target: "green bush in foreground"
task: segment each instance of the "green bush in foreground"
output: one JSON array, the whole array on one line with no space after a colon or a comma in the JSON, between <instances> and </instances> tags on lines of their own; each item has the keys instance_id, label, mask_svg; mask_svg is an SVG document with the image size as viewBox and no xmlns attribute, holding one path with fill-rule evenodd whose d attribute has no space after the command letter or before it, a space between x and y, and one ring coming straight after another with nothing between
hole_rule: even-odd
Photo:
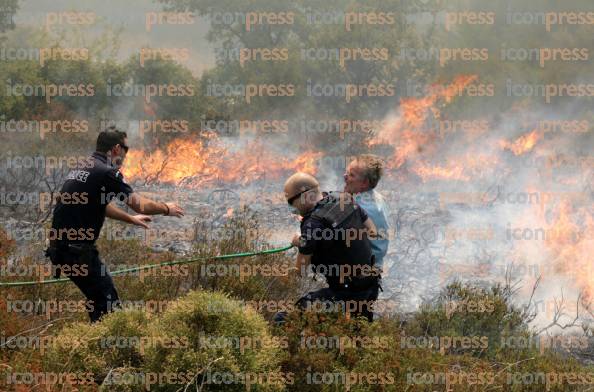
<instances>
[{"instance_id":1,"label":"green bush in foreground","mask_svg":"<svg viewBox=\"0 0 594 392\"><path fill-rule=\"evenodd\" d=\"M79 322L68 325L59 332L43 357L46 371L60 373L75 373L93 381L99 383L111 372L117 372L123 369L141 371L144 361L141 344L135 344L138 338L146 335L147 319L144 312L136 310L109 313L100 322L93 324ZM119 389L114 388L109 390L135 390L126 388Z\"/></svg>"},{"instance_id":2,"label":"green bush in foreground","mask_svg":"<svg viewBox=\"0 0 594 392\"><path fill-rule=\"evenodd\" d=\"M98 383L103 382L101 390L110 391L174 391L199 388L203 391L223 390L229 391L246 389L245 381L239 378L230 383L228 377L233 374L250 374L251 390L261 391L282 390L284 385L274 380L282 355L271 343L267 325L263 317L253 310L243 308L240 304L221 293L194 291L171 304L161 317L148 319L143 312L135 310L111 313L95 324L74 323L64 328L58 335L44 357L45 371L91 375ZM222 383L214 373L228 378ZM247 339L257 343L246 344Z\"/></svg>"},{"instance_id":3,"label":"green bush in foreground","mask_svg":"<svg viewBox=\"0 0 594 392\"><path fill-rule=\"evenodd\" d=\"M437 299L422 307L403 323L396 319L381 319L371 324L339 315L293 313L284 328L271 327L260 313L227 296L232 295L247 301L261 294L256 285L247 290L232 279L217 279L215 286L229 295L216 291L194 291L172 302L163 313L153 314L136 311L122 311L107 315L100 323L89 325L86 321L67 325L56 333L54 345L39 357L33 350L6 351L9 367L0 374L0 390L24 391L15 385L6 385L4 372L70 372L104 381L101 391L244 391L266 391L270 390L305 391L464 391L489 390L516 391L587 391L594 385L594 369L550 350L501 346L501 337L514 336L528 337L530 333L525 314L512 304L510 291L505 287L479 288L466 284L454 283L444 288ZM126 297L153 299L157 290L159 299L173 298L178 281L168 280L165 292L151 280L136 285L131 277ZM444 338L466 338L470 335L488 339L488 346L441 345ZM96 384L86 388L59 384L48 386L48 391L81 390L97 390ZM7 313L3 324L17 325L25 319L13 320ZM257 278L257 284L267 282L262 276ZM202 287L203 278L193 282ZM135 252L130 252L131 259L137 258ZM117 345L111 338L120 338ZM31 329L20 327L14 331Z\"/></svg>"},{"instance_id":4,"label":"green bush in foreground","mask_svg":"<svg viewBox=\"0 0 594 392\"><path fill-rule=\"evenodd\" d=\"M245 391L378 391L466 391L491 390L514 391L587 391L594 385L594 369L559 355L551 350L540 351L529 348L500 348L498 332L524 334L529 331L521 313L511 305L507 291L498 289L485 290L455 283L445 288L433 307L425 307L404 324L396 318L383 318L371 324L361 320L349 319L340 314L293 313L283 327L271 326L254 310L220 292L194 291L172 303L163 314L149 318L140 311L123 311L111 314L95 325L76 323L66 326L57 336L57 340L44 357L44 371L90 373L103 382L102 391ZM418 344L419 340L403 340L403 337L463 337L480 333L490 339L487 349L461 346L443 350L440 346ZM457 310L445 312L447 301L481 301L495 304L483 312ZM117 347L105 343L110 336L136 339L136 343ZM64 390L57 385L52 390Z\"/></svg>"},{"instance_id":5,"label":"green bush in foreground","mask_svg":"<svg viewBox=\"0 0 594 392\"><path fill-rule=\"evenodd\" d=\"M272 340L267 324L263 317L250 307L242 306L240 302L229 299L226 295L218 292L194 291L167 309L163 316L150 325L149 329L152 334L173 341L186 339L187 349L171 350L159 344L147 351L147 370L151 372L190 373L188 384L203 384L203 390L245 391L250 381L243 381L242 376L251 377L250 390L282 390L282 383L276 381L282 352ZM178 387L162 386L154 390L176 391ZM222 376L228 382L219 382ZM202 376L191 377L197 373ZM254 377L261 379L254 382Z\"/></svg>"}]
</instances>

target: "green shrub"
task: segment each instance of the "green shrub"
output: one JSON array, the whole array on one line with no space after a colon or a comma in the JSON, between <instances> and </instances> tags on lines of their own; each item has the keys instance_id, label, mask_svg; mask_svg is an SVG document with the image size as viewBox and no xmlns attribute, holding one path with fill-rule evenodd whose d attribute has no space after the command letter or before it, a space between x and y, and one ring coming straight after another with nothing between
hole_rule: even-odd
<instances>
[{"instance_id":1,"label":"green shrub","mask_svg":"<svg viewBox=\"0 0 594 392\"><path fill-rule=\"evenodd\" d=\"M496 285L488 289L476 287L458 282L454 282L443 289L435 302L423 304L408 324L405 331L406 335L433 337L479 337L488 339L488 345L486 349L483 344L478 344L479 348L459 350L454 347L446 351L450 353L471 353L477 356L494 355L498 347L502 335L521 334L528 333L527 321L523 312L512 304L511 290L505 286Z\"/></svg>"},{"instance_id":2,"label":"green shrub","mask_svg":"<svg viewBox=\"0 0 594 392\"><path fill-rule=\"evenodd\" d=\"M283 390L283 386L274 380L278 375L282 352L269 333L267 322L255 311L221 293L194 291L171 304L161 317L148 318L144 312L137 310L128 310L111 313L95 324L75 323L66 326L58 335L44 357L44 371L83 374L91 374L96 381L103 382L102 389L109 391L144 391L146 386L155 391L177 391L181 387L204 384L201 390L245 390L246 385L240 381L230 384L209 381L205 376L216 372L228 374L249 374L261 377L259 382L256 377L250 390L265 391ZM239 345L240 337L244 345ZM273 380L268 383L261 380Z\"/></svg>"},{"instance_id":3,"label":"green shrub","mask_svg":"<svg viewBox=\"0 0 594 392\"><path fill-rule=\"evenodd\" d=\"M159 344L147 351L147 371L176 373L187 372L200 373L193 381L197 386L204 382L203 390L245 391L246 387L242 382L227 384L208 383L208 374L268 374L272 377L278 372L282 352L269 333L267 322L252 308L243 306L240 302L230 299L226 294L215 292L193 291L170 307L165 313L150 326L151 333L171 341L185 338L188 347L184 349L169 349ZM265 383L251 386L250 390L282 390L283 386ZM154 389L161 391L175 391L179 386L164 386ZM240 340L246 343L244 347L240 347Z\"/></svg>"},{"instance_id":4,"label":"green shrub","mask_svg":"<svg viewBox=\"0 0 594 392\"><path fill-rule=\"evenodd\" d=\"M132 369L141 370L144 362L142 346L136 342L138 338L147 335L146 329L148 321L144 312L138 310L112 312L103 317L100 322L92 324L79 322L65 326L60 333L56 335L52 345L43 357L46 371L81 373L92 373L93 379L99 383L111 372L123 369Z\"/></svg>"},{"instance_id":5,"label":"green shrub","mask_svg":"<svg viewBox=\"0 0 594 392\"><path fill-rule=\"evenodd\" d=\"M359 379L355 384L349 384L343 376L348 374L352 376L376 373L391 373L379 375L383 380L382 390L395 390L397 382L398 369L393 366L395 361L400 361L400 356L395 354L396 345L395 340L398 335L395 331L396 325L388 319L372 323L359 319L348 319L339 313L319 314L312 312L292 313L285 325L274 330L277 335L288 338L289 344L288 351L290 355L283 363L283 370L294 373L296 382L288 386L289 391L309 391L378 390L379 386L371 384L366 380ZM324 383L331 378L335 381L332 383ZM390 381L390 376L394 374L394 380Z\"/></svg>"}]
</instances>

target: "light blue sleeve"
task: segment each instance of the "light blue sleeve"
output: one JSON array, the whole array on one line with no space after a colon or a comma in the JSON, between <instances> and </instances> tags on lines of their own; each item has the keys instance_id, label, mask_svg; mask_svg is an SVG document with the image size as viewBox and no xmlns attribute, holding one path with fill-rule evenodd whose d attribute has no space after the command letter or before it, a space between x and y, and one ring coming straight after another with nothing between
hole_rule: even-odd
<instances>
[{"instance_id":1,"label":"light blue sleeve","mask_svg":"<svg viewBox=\"0 0 594 392\"><path fill-rule=\"evenodd\" d=\"M389 238L387 237L389 232L389 226L387 218L387 207L381 195L374 192L374 197L361 197L358 201L359 205L363 208L375 225L378 230L378 232L384 234L385 238L373 240L371 242L372 251L375 256L375 265L380 268L383 267L383 260L387 252L389 244Z\"/></svg>"}]
</instances>

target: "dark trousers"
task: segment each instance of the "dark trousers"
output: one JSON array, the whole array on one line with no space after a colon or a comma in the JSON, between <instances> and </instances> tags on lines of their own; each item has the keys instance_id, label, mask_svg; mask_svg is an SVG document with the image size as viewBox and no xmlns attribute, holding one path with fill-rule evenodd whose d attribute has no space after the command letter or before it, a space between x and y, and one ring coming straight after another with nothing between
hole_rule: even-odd
<instances>
[{"instance_id":1,"label":"dark trousers","mask_svg":"<svg viewBox=\"0 0 594 392\"><path fill-rule=\"evenodd\" d=\"M296 304L301 310L310 310L316 312L336 312L341 311L349 314L354 317L361 316L365 317L369 322L373 322L373 307L379 295L379 285L374 285L368 289L355 291L353 290L334 288L325 288L311 292L299 299ZM277 312L273 318L277 325L283 324L288 316L287 312Z\"/></svg>"},{"instance_id":2,"label":"dark trousers","mask_svg":"<svg viewBox=\"0 0 594 392\"><path fill-rule=\"evenodd\" d=\"M48 255L52 263L58 267L62 265L78 265L79 274L72 273L68 274L69 279L77 286L86 297L88 301L89 317L92 323L99 320L101 316L111 311L119 306L119 298L111 276L107 268L99 258L99 254L94 245L86 245L81 247L77 245L65 245L67 246L51 247L48 251Z\"/></svg>"},{"instance_id":3,"label":"dark trousers","mask_svg":"<svg viewBox=\"0 0 594 392\"><path fill-rule=\"evenodd\" d=\"M362 316L368 319L369 323L373 321L373 307L378 297L379 291L379 286L375 285L368 289L355 291L346 289L334 288L325 288L315 291L309 293L297 301L297 306L304 310L311 310L320 312L333 311L342 311L349 314L354 317Z\"/></svg>"}]
</instances>

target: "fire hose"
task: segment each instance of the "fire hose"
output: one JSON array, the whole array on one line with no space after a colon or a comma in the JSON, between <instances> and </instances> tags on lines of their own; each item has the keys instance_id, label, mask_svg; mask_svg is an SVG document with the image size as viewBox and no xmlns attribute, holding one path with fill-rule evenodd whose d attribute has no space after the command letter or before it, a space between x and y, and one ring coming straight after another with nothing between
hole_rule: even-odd
<instances>
[{"instance_id":1,"label":"fire hose","mask_svg":"<svg viewBox=\"0 0 594 392\"><path fill-rule=\"evenodd\" d=\"M136 267L118 270L109 273L113 276L116 276L149 269L175 265L187 264L207 260L221 260L235 258L240 258L261 255L271 254L284 252L292 248L292 245L283 247L253 252L246 252L213 256L209 256L184 260L178 260L156 264L144 265ZM29 286L43 284L61 283L71 280L68 278L62 278L56 279L35 281L13 282L0 282L0 287L16 287Z\"/></svg>"}]
</instances>

